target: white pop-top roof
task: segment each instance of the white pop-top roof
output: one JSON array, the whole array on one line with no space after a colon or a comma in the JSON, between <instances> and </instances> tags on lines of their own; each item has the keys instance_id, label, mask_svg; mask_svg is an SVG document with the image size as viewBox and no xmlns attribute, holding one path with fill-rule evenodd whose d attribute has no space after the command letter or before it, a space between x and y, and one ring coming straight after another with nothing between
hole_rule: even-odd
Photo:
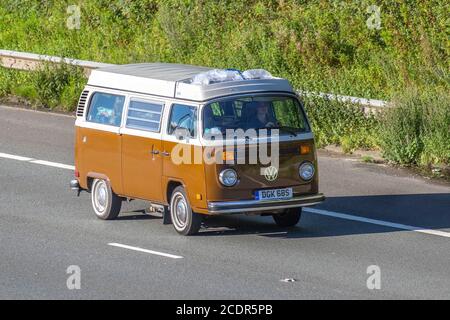
<instances>
[{"instance_id":1,"label":"white pop-top roof","mask_svg":"<svg viewBox=\"0 0 450 320\"><path fill-rule=\"evenodd\" d=\"M211 68L179 64L155 63L147 63L143 64L136 64L122 65L100 68L92 71L87 85L142 93L153 95L197 101L204 101L227 95L245 93L278 91L283 92L294 92L291 86L287 80L271 76L267 71L261 69L249 70L242 72L235 70L211 69Z\"/></svg>"}]
</instances>

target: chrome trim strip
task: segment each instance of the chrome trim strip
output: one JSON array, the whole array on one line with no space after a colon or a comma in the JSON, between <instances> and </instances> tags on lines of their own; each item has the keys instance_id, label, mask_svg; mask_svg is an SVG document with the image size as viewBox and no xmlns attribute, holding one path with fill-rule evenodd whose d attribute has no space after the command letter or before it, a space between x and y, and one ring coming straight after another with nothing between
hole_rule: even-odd
<instances>
[{"instance_id":1,"label":"chrome trim strip","mask_svg":"<svg viewBox=\"0 0 450 320\"><path fill-rule=\"evenodd\" d=\"M211 214L227 214L274 210L308 206L319 204L325 200L325 196L322 194L315 194L310 196L299 196L291 199L269 200L250 200L234 201L212 202L208 202L208 212Z\"/></svg>"}]
</instances>

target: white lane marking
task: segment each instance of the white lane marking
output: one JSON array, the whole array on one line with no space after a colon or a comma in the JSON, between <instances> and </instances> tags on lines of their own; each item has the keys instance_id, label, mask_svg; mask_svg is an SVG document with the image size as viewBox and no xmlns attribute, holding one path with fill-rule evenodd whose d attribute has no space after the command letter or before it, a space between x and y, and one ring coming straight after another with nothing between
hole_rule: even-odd
<instances>
[{"instance_id":1,"label":"white lane marking","mask_svg":"<svg viewBox=\"0 0 450 320\"><path fill-rule=\"evenodd\" d=\"M373 224L383 226L411 231L443 237L450 238L450 233L437 230L427 229L420 227L413 226L396 223L386 221L367 218L337 212L319 209L311 208L304 208L304 211L320 215L328 216L342 219L355 221Z\"/></svg>"},{"instance_id":2,"label":"white lane marking","mask_svg":"<svg viewBox=\"0 0 450 320\"><path fill-rule=\"evenodd\" d=\"M74 171L75 167L72 165L68 165L60 163L53 162L42 160L34 159L32 158L15 155L4 153L0 153L0 158L2 158L14 160L27 162L46 166L59 168Z\"/></svg>"},{"instance_id":3,"label":"white lane marking","mask_svg":"<svg viewBox=\"0 0 450 320\"><path fill-rule=\"evenodd\" d=\"M119 247L122 248L135 251L147 253L151 254L156 255L162 256L174 259L181 259L184 257L166 253L150 250L137 247L131 246L126 245L117 243L108 243L109 246Z\"/></svg>"},{"instance_id":4,"label":"white lane marking","mask_svg":"<svg viewBox=\"0 0 450 320\"><path fill-rule=\"evenodd\" d=\"M69 165L53 162L42 160L32 160L28 162L30 162L36 164L38 164L53 167L70 170L75 170L75 167L71 165Z\"/></svg>"},{"instance_id":5,"label":"white lane marking","mask_svg":"<svg viewBox=\"0 0 450 320\"><path fill-rule=\"evenodd\" d=\"M260 233L256 233L256 235L261 236L270 236L281 235L285 235L289 233L286 231L284 232L274 232Z\"/></svg>"},{"instance_id":6,"label":"white lane marking","mask_svg":"<svg viewBox=\"0 0 450 320\"><path fill-rule=\"evenodd\" d=\"M4 153L0 153L0 157L3 158L15 160L22 161L30 161L34 159L30 158L14 155Z\"/></svg>"}]
</instances>

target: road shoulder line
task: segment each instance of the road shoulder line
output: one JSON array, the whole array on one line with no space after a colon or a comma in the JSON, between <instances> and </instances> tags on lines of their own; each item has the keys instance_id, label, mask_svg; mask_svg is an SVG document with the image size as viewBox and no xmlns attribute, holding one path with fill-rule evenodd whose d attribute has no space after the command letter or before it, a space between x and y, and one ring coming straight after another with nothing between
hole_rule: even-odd
<instances>
[{"instance_id":1,"label":"road shoulder line","mask_svg":"<svg viewBox=\"0 0 450 320\"><path fill-rule=\"evenodd\" d=\"M368 218L352 215L331 211L321 209L311 208L304 208L304 211L315 214L348 220L366 223L383 226L399 229L417 232L432 235L450 238L450 233L437 230L430 229L402 224L390 222L387 221Z\"/></svg>"}]
</instances>

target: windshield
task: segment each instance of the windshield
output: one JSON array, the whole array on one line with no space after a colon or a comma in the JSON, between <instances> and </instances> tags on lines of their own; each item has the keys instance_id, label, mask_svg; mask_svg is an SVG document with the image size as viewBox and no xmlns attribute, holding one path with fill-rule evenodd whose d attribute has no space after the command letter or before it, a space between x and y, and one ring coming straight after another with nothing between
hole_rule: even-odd
<instances>
[{"instance_id":1,"label":"windshield","mask_svg":"<svg viewBox=\"0 0 450 320\"><path fill-rule=\"evenodd\" d=\"M291 135L295 136L300 133L306 132L310 131L304 113L300 104L296 98L285 96L253 96L251 97L241 97L214 102L207 105L203 108L203 134L205 138L212 135L220 134L225 135L227 129L231 129L235 130L240 129L246 130L251 129L278 129L280 135Z\"/></svg>"}]
</instances>

